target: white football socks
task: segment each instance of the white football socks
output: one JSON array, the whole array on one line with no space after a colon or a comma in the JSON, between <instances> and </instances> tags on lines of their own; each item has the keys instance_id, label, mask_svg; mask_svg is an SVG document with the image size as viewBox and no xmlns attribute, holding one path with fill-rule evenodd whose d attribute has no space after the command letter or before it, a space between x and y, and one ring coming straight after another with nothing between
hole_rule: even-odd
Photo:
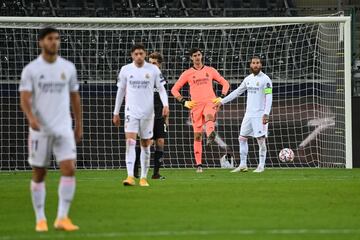
<instances>
[{"instance_id":1,"label":"white football socks","mask_svg":"<svg viewBox=\"0 0 360 240\"><path fill-rule=\"evenodd\" d=\"M45 214L44 207L45 209L45 200L46 194L45 183L44 181L42 182L37 183L33 181L31 181L30 187L32 202L36 217L36 223L37 221L46 219Z\"/></svg>"},{"instance_id":2,"label":"white football socks","mask_svg":"<svg viewBox=\"0 0 360 240\"><path fill-rule=\"evenodd\" d=\"M76 184L75 177L73 176L61 176L58 190L59 202L58 207L57 218L60 219L67 217L70 207L72 201L74 196Z\"/></svg>"},{"instance_id":3,"label":"white football socks","mask_svg":"<svg viewBox=\"0 0 360 240\"><path fill-rule=\"evenodd\" d=\"M141 178L147 178L148 170L149 170L150 160L150 146L146 147L141 146L141 152L140 156L141 166Z\"/></svg>"},{"instance_id":4,"label":"white football socks","mask_svg":"<svg viewBox=\"0 0 360 240\"><path fill-rule=\"evenodd\" d=\"M244 137L240 136L239 138L240 152L240 164L241 166L245 166L247 163L248 147L248 139Z\"/></svg>"},{"instance_id":5,"label":"white football socks","mask_svg":"<svg viewBox=\"0 0 360 240\"><path fill-rule=\"evenodd\" d=\"M127 139L126 142L126 151L125 158L127 170L127 173L129 177L134 177L134 167L136 155L136 151L135 148L136 144L136 140L132 139Z\"/></svg>"},{"instance_id":6,"label":"white football socks","mask_svg":"<svg viewBox=\"0 0 360 240\"><path fill-rule=\"evenodd\" d=\"M267 151L266 142L265 138L258 138L257 140L259 147L259 165L260 167L264 167L265 165Z\"/></svg>"}]
</instances>

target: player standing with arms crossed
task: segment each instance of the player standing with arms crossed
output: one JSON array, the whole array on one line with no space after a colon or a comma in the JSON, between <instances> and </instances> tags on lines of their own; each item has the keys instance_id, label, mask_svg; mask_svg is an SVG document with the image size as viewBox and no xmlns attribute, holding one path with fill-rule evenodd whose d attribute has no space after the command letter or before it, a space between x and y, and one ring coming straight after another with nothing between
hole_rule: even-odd
<instances>
[{"instance_id":1,"label":"player standing with arms crossed","mask_svg":"<svg viewBox=\"0 0 360 240\"><path fill-rule=\"evenodd\" d=\"M29 162L33 170L32 179L30 188L32 201L36 217L36 225L35 230L39 232L44 232L48 231L47 221L45 215L45 178L50 159L51 153L53 153L60 168L61 175L58 192L59 196L59 200L57 216L54 226L57 230L71 231L78 230L78 226L74 225L68 217L69 209L75 193L75 180L76 142L79 142L82 136L82 117L79 91L78 93L79 85L77 81L77 73L74 64L57 55L60 45L60 38L58 30L53 28L43 28L39 34L39 45L41 49L41 55L36 59L29 63L22 71L21 80L19 89L20 93L21 109L25 114L29 124ZM72 121L69 107L70 103L75 117L75 128L73 132L72 128Z\"/></svg>"},{"instance_id":2,"label":"player standing with arms crossed","mask_svg":"<svg viewBox=\"0 0 360 240\"><path fill-rule=\"evenodd\" d=\"M247 172L248 170L247 166L248 144L248 137L256 137L259 147L259 166L253 171L259 173L264 171L267 150L266 143L266 139L268 132L269 115L271 110L272 102L272 83L270 78L266 74L261 71L262 67L261 60L259 57L252 57L250 64L250 69L252 73L245 78L238 88L231 93L226 97L222 99L217 99L213 102L218 105L222 105L227 103L238 97L247 90L247 98L246 111L241 126L239 139L240 151L240 166L231 172Z\"/></svg>"},{"instance_id":3,"label":"player standing with arms crossed","mask_svg":"<svg viewBox=\"0 0 360 240\"><path fill-rule=\"evenodd\" d=\"M139 186L149 186L147 180L147 176L150 160L150 147L152 142L154 121L154 86L158 89L159 95L163 106L161 115L165 116L169 115L168 98L163 82L163 77L158 67L145 61L146 54L145 47L141 44L135 44L131 50L131 55L133 62L122 67L119 74L117 83L118 89L117 93L113 118L113 122L115 126L120 127L120 122L119 111L124 98L126 95L125 106L125 122L126 152L126 164L128 177L123 182L124 186L131 186L135 185L134 170L134 166L136 155L136 139L138 134L140 136L141 150L140 158L141 166L141 174Z\"/></svg>"},{"instance_id":4,"label":"player standing with arms crossed","mask_svg":"<svg viewBox=\"0 0 360 240\"><path fill-rule=\"evenodd\" d=\"M207 146L213 143L216 137L215 126L215 122L217 107L213 102L216 98L213 88L213 80L217 81L218 83L222 85L222 92L221 97L225 97L230 87L228 82L219 74L217 70L211 67L204 65L202 61L202 54L200 49L197 48L190 50L190 57L193 63L192 67L182 73L179 79L172 88L171 92L178 101L185 107L191 110L191 116L194 133L194 151L197 168L197 172L202 172L202 139L203 125L206 124ZM181 95L179 91L187 83L190 87L191 100L187 100Z\"/></svg>"}]
</instances>

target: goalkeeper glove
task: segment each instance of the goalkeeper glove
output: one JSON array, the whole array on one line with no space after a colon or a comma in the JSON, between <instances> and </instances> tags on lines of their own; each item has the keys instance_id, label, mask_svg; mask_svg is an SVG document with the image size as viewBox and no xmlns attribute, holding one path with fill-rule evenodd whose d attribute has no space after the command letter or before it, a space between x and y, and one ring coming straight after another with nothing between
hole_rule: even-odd
<instances>
[{"instance_id":1,"label":"goalkeeper glove","mask_svg":"<svg viewBox=\"0 0 360 240\"><path fill-rule=\"evenodd\" d=\"M221 94L221 96L214 99L211 101L217 105L221 104L222 99L225 97L225 94Z\"/></svg>"},{"instance_id":2,"label":"goalkeeper glove","mask_svg":"<svg viewBox=\"0 0 360 240\"><path fill-rule=\"evenodd\" d=\"M196 104L196 102L194 101L187 101L184 99L183 98L180 102L183 106L189 109L192 109Z\"/></svg>"}]
</instances>

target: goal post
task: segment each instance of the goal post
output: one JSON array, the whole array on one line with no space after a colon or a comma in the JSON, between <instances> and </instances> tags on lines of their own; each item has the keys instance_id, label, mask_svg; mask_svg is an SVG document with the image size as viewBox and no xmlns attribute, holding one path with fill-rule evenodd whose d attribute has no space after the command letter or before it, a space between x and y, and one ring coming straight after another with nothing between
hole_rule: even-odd
<instances>
[{"instance_id":1,"label":"goal post","mask_svg":"<svg viewBox=\"0 0 360 240\"><path fill-rule=\"evenodd\" d=\"M274 103L269 131L267 167L329 167L352 168L351 77L351 18L344 16L323 17L272 17L250 18L81 18L25 17L0 17L0 115L1 133L0 170L28 169L26 142L28 130L25 119L19 108L19 96L17 89L22 68L39 54L37 43L37 31L44 26L58 27L61 34L61 46L60 55L75 63L80 81L84 115L84 140L78 147L78 168L113 169L125 166L124 159L125 148L123 130L110 126L116 91L116 75L121 66L131 62L129 54L131 45L137 42L143 42L149 52L158 51L164 55L163 72L172 87L182 71L190 67L188 49L199 46L204 52L204 63L214 67L231 83L231 90L235 89L249 72L247 63L251 56L258 55L263 59L265 73L269 75L274 84ZM227 153L234 156L235 162L239 163L239 148L237 138L245 108L244 96L225 106L219 113L217 120L218 137L214 146L204 148L205 165L209 167L220 167L220 157ZM164 167L192 167L194 163L192 147L192 129L189 120L189 113L176 103L173 97L169 95L171 115ZM277 157L279 151L287 146L295 151L295 162L282 164ZM249 156L250 166L257 166L257 144L250 142ZM186 88L183 93L188 96Z\"/></svg>"}]
</instances>

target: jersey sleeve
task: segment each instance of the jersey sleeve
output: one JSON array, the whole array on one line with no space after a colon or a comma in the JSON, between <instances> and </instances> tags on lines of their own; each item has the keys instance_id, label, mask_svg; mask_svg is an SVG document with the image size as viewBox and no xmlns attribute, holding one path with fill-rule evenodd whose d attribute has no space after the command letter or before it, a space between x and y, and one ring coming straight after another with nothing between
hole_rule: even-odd
<instances>
[{"instance_id":1,"label":"jersey sleeve","mask_svg":"<svg viewBox=\"0 0 360 240\"><path fill-rule=\"evenodd\" d=\"M269 115L271 111L273 97L272 99L272 83L270 78L267 78L265 83L264 86L264 91L263 89L265 96L265 101L264 114Z\"/></svg>"},{"instance_id":2,"label":"jersey sleeve","mask_svg":"<svg viewBox=\"0 0 360 240\"><path fill-rule=\"evenodd\" d=\"M246 84L247 80L245 79L244 79L238 88L232 92L227 96L221 100L221 103L224 104L229 102L233 100L239 96L247 90Z\"/></svg>"},{"instance_id":3,"label":"jersey sleeve","mask_svg":"<svg viewBox=\"0 0 360 240\"><path fill-rule=\"evenodd\" d=\"M32 92L33 90L33 81L30 69L28 68L30 67L25 67L22 72L21 77L19 89L19 91L28 91Z\"/></svg>"},{"instance_id":4,"label":"jersey sleeve","mask_svg":"<svg viewBox=\"0 0 360 240\"><path fill-rule=\"evenodd\" d=\"M186 70L185 72L183 72L180 76L178 80L174 85L171 90L172 95L176 98L180 96L181 94L180 95L180 90L188 81L186 74Z\"/></svg>"},{"instance_id":5,"label":"jersey sleeve","mask_svg":"<svg viewBox=\"0 0 360 240\"><path fill-rule=\"evenodd\" d=\"M70 87L69 86L70 92L77 92L79 89L79 85L77 77L77 71L75 65L72 65L72 73L70 79L70 83L69 81Z\"/></svg>"},{"instance_id":6,"label":"jersey sleeve","mask_svg":"<svg viewBox=\"0 0 360 240\"><path fill-rule=\"evenodd\" d=\"M115 101L115 105L113 114L116 115L118 115L126 92L126 76L124 73L125 71L123 67L122 67L118 75L118 79L117 86L118 88Z\"/></svg>"},{"instance_id":7,"label":"jersey sleeve","mask_svg":"<svg viewBox=\"0 0 360 240\"><path fill-rule=\"evenodd\" d=\"M220 74L215 68L211 68L212 70L212 75L214 80L218 82L218 83L222 85L222 94L226 95L228 93L230 86L229 82L223 78Z\"/></svg>"}]
</instances>

